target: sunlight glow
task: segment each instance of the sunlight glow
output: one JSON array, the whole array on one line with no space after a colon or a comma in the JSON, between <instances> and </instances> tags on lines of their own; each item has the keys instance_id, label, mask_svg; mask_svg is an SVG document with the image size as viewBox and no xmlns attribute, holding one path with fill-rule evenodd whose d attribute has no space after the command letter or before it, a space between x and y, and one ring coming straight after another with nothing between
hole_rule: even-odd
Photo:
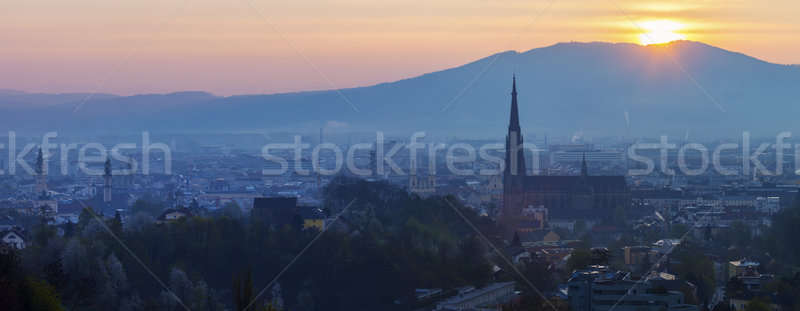
<instances>
[{"instance_id":1,"label":"sunlight glow","mask_svg":"<svg viewBox=\"0 0 800 311\"><path fill-rule=\"evenodd\" d=\"M639 40L641 44L645 45L666 43L678 40L685 40L686 36L677 32L684 28L683 24L674 21L666 20L657 20L655 21L648 21L639 24L641 28L647 32L639 35Z\"/></svg>"}]
</instances>

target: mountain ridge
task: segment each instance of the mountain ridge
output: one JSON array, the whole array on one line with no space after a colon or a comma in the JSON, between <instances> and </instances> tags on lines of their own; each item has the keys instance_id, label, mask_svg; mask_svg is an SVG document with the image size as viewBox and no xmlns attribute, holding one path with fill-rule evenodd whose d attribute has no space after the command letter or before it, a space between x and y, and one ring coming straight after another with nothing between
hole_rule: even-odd
<instances>
[{"instance_id":1,"label":"mountain ridge","mask_svg":"<svg viewBox=\"0 0 800 311\"><path fill-rule=\"evenodd\" d=\"M81 129L75 125L110 126L126 130L182 130L203 128L216 130L269 129L303 130L321 128L328 122L336 122L356 131L384 130L390 132L426 131L464 135L495 133L502 135L507 118L511 75L517 73L523 128L532 133L573 133L578 131L601 135L619 135L631 132L643 135L686 131L728 134L753 127L766 132L794 128L794 122L787 115L798 111L796 85L800 84L800 66L771 63L754 57L693 41L677 41L667 44L643 46L630 43L565 42L523 51L502 51L459 66L394 81L344 89L264 94L247 94L222 97L200 91L176 92L165 94L146 94L89 100L81 106L81 111L93 111L72 116L75 120L52 119L45 124L66 129ZM30 126L38 122L21 107L15 107ZM0 109L7 109L3 96L0 92ZM100 106L120 108L96 111Z\"/></svg>"}]
</instances>

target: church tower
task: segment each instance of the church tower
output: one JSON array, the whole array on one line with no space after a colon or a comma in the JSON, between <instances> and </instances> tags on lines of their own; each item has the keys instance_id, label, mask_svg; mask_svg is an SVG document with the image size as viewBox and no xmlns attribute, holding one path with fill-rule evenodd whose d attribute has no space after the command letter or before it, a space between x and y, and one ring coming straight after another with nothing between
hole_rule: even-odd
<instances>
[{"instance_id":1,"label":"church tower","mask_svg":"<svg viewBox=\"0 0 800 311\"><path fill-rule=\"evenodd\" d=\"M36 195L45 196L47 192L46 167L43 157L43 152L41 148L39 148L37 157L35 165L36 181L36 188L35 186Z\"/></svg>"},{"instance_id":2,"label":"church tower","mask_svg":"<svg viewBox=\"0 0 800 311\"><path fill-rule=\"evenodd\" d=\"M581 170L581 176L583 177L587 177L588 175L588 171L585 152L584 152L582 157Z\"/></svg>"},{"instance_id":3,"label":"church tower","mask_svg":"<svg viewBox=\"0 0 800 311\"><path fill-rule=\"evenodd\" d=\"M112 174L111 161L109 156L105 162L104 169L104 175L103 198L103 203L110 203L112 200Z\"/></svg>"},{"instance_id":4,"label":"church tower","mask_svg":"<svg viewBox=\"0 0 800 311\"><path fill-rule=\"evenodd\" d=\"M517 99L516 80L513 76L512 85L512 93L510 119L506 141L505 168L503 173L507 176L524 176L526 171L523 143L523 137L521 133L521 128L519 122L519 116Z\"/></svg>"},{"instance_id":5,"label":"church tower","mask_svg":"<svg viewBox=\"0 0 800 311\"><path fill-rule=\"evenodd\" d=\"M589 180L588 168L585 151L582 156L580 175L574 187L572 196L571 209L575 211L591 209L593 206L594 190L592 185Z\"/></svg>"},{"instance_id":6,"label":"church tower","mask_svg":"<svg viewBox=\"0 0 800 311\"><path fill-rule=\"evenodd\" d=\"M510 121L506 138L505 159L505 163L503 177L503 207L501 211L501 221L509 230L513 229L524 205L524 188L523 184L526 173L525 159L523 145L523 139L519 122L519 116L516 85L516 80L514 75L512 82Z\"/></svg>"}]
</instances>

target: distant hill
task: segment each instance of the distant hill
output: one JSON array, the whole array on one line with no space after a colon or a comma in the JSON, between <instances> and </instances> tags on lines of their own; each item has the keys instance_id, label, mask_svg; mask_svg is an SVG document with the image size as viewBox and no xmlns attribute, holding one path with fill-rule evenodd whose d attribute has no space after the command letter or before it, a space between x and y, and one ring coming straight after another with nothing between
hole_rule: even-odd
<instances>
[{"instance_id":1,"label":"distant hill","mask_svg":"<svg viewBox=\"0 0 800 311\"><path fill-rule=\"evenodd\" d=\"M746 55L725 50L697 42L679 41L664 45L644 46L622 43L562 43L521 53L512 51L500 53L457 67L390 83L340 90L355 109L335 91L320 91L283 94L216 97L208 93L194 92L119 97L110 95L94 96L73 113L74 106L84 99L67 94L55 95L59 100L42 95L28 96L0 92L0 122L8 127L42 128L57 127L61 130L92 129L184 131L199 130L305 129L317 128L329 120L359 131L380 130L394 132L428 131L447 135L468 136L502 136L507 125L511 76L517 73L521 120L525 132L537 133L568 134L578 131L596 135L624 135L629 128L633 135L682 134L687 130L705 135L737 136L741 130L749 130L756 134L773 134L778 130L797 130L800 110L800 66L768 63Z\"/></svg>"}]
</instances>

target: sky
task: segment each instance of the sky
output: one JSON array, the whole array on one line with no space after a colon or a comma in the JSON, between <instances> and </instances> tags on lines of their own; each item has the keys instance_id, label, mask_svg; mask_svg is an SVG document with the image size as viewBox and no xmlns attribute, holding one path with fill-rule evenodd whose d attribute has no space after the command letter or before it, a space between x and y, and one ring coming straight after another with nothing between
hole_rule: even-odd
<instances>
[{"instance_id":1,"label":"sky","mask_svg":"<svg viewBox=\"0 0 800 311\"><path fill-rule=\"evenodd\" d=\"M221 95L287 92L360 86L398 80L460 65L506 50L524 51L567 41L594 41L647 43L652 39L683 39L699 41L776 63L800 65L800 0L786 0L733 0L654 1L646 0L439 0L419 1L397 0L304 0L282 1L248 0L116 0L0 0L0 88L36 92L98 92L124 95L199 90Z\"/></svg>"}]
</instances>

